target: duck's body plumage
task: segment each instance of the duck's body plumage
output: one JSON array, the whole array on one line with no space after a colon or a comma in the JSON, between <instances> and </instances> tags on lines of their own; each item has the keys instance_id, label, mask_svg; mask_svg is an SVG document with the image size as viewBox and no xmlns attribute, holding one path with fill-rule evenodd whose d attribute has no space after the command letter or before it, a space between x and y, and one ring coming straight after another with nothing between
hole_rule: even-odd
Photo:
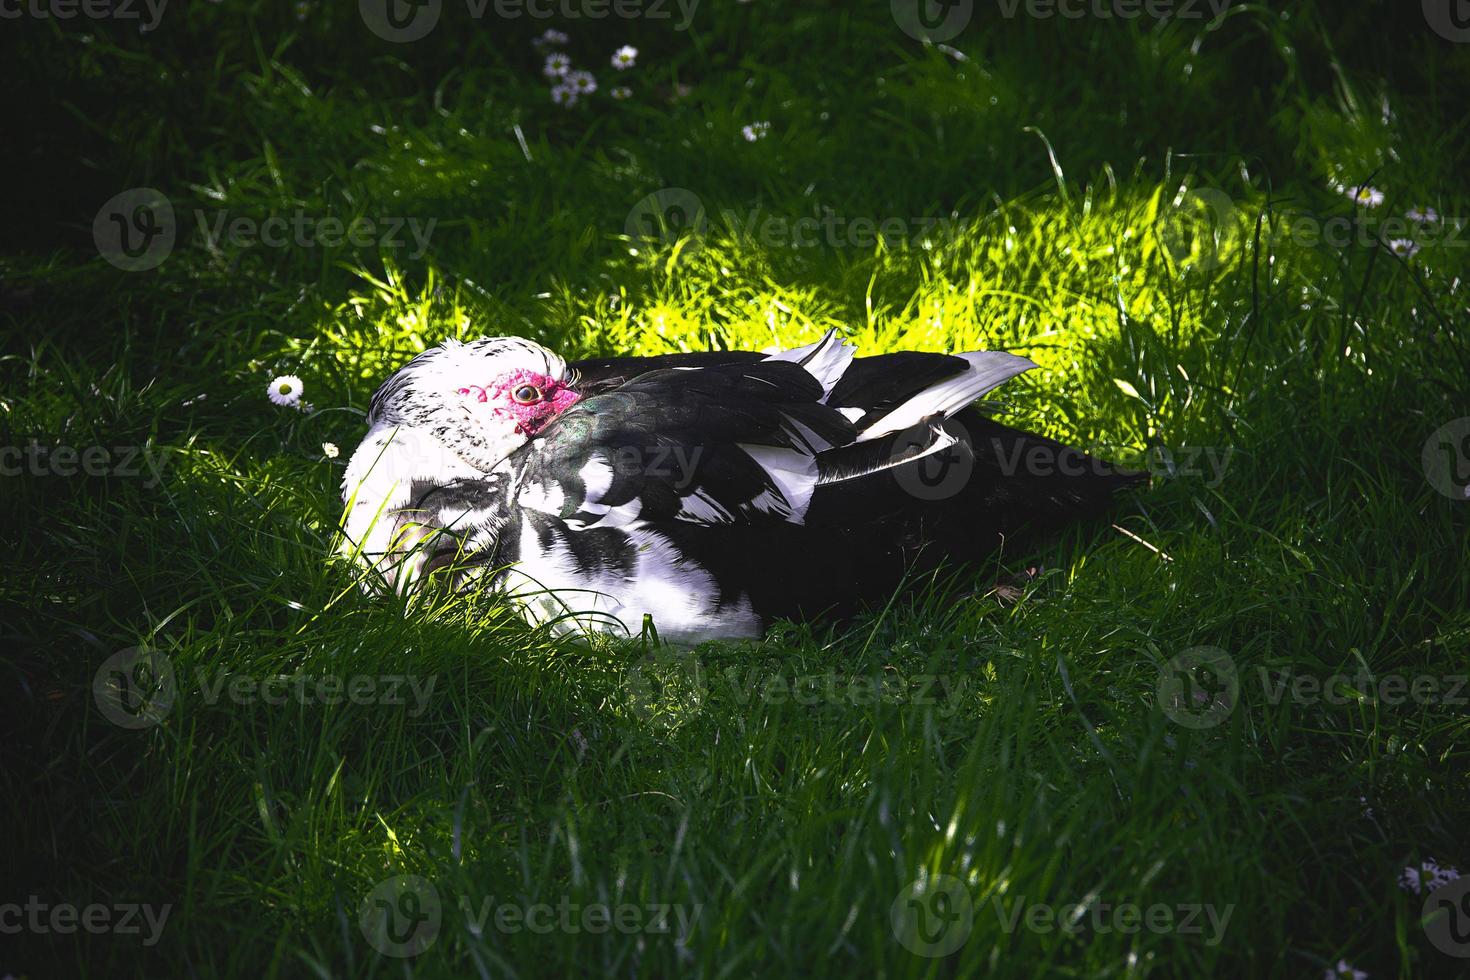
<instances>
[{"instance_id":1,"label":"duck's body plumage","mask_svg":"<svg viewBox=\"0 0 1470 980\"><path fill-rule=\"evenodd\" d=\"M846 614L889 598L907 575L991 556L1009 537L1048 530L1103 509L1115 491L1137 479L1044 438L993 423L972 406L979 395L1034 365L1022 358L998 352L952 355L901 353L854 359L852 349L831 334L818 344L772 356L737 352L573 362L570 383L581 397L485 474L414 483L413 521L429 529L420 574L442 569L457 586L490 588L513 598L529 620L562 629L587 628L636 633L650 615L661 637L679 643L760 635L774 619ZM968 471L935 482L930 478L947 465ZM1038 467L1042 458L1071 465Z\"/></svg>"}]
</instances>

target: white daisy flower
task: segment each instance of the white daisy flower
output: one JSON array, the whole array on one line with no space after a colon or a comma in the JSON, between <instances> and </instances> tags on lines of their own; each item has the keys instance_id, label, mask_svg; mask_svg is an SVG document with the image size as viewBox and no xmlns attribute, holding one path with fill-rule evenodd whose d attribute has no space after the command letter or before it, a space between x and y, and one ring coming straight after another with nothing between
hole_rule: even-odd
<instances>
[{"instance_id":1,"label":"white daisy flower","mask_svg":"<svg viewBox=\"0 0 1470 980\"><path fill-rule=\"evenodd\" d=\"M554 104L568 108L574 106L578 100L577 92L568 84L564 83L554 87L551 91L551 98Z\"/></svg>"},{"instance_id":2,"label":"white daisy flower","mask_svg":"<svg viewBox=\"0 0 1470 980\"><path fill-rule=\"evenodd\" d=\"M1399 885L1402 889L1418 894L1428 891L1432 891L1460 877L1458 870L1454 868L1441 868L1433 858L1424 860L1421 865L1404 867L1398 881Z\"/></svg>"},{"instance_id":3,"label":"white daisy flower","mask_svg":"<svg viewBox=\"0 0 1470 980\"><path fill-rule=\"evenodd\" d=\"M1415 207L1406 212L1406 217L1410 220L1422 224L1430 224L1439 221L1439 216L1434 208L1419 208Z\"/></svg>"},{"instance_id":4,"label":"white daisy flower","mask_svg":"<svg viewBox=\"0 0 1470 980\"><path fill-rule=\"evenodd\" d=\"M294 375L284 375L277 377L270 382L267 392L270 401L277 406L286 407L297 407L303 391L303 384L300 378Z\"/></svg>"},{"instance_id":5,"label":"white daisy flower","mask_svg":"<svg viewBox=\"0 0 1470 980\"><path fill-rule=\"evenodd\" d=\"M758 121L743 126L741 131L744 139L749 142L754 142L764 138L769 134L770 124L768 121Z\"/></svg>"},{"instance_id":6,"label":"white daisy flower","mask_svg":"<svg viewBox=\"0 0 1470 980\"><path fill-rule=\"evenodd\" d=\"M573 88L574 92L580 95L594 93L597 89L597 83L592 73L584 70L567 72L565 83Z\"/></svg>"},{"instance_id":7,"label":"white daisy flower","mask_svg":"<svg viewBox=\"0 0 1470 980\"><path fill-rule=\"evenodd\" d=\"M547 56L543 68L543 74L550 79L562 78L567 75L571 68L571 60L567 54L560 52L555 52Z\"/></svg>"},{"instance_id":8,"label":"white daisy flower","mask_svg":"<svg viewBox=\"0 0 1470 980\"><path fill-rule=\"evenodd\" d=\"M1416 243L1410 239L1394 239L1389 242L1389 247L1394 254L1405 259L1411 258L1418 253L1421 247Z\"/></svg>"},{"instance_id":9,"label":"white daisy flower","mask_svg":"<svg viewBox=\"0 0 1470 980\"><path fill-rule=\"evenodd\" d=\"M567 43L569 39L567 35L563 32L555 29L548 29L541 35L533 40L533 44L538 50Z\"/></svg>"},{"instance_id":10,"label":"white daisy flower","mask_svg":"<svg viewBox=\"0 0 1470 980\"><path fill-rule=\"evenodd\" d=\"M1405 867L1399 876L1398 883L1401 889L1417 894L1421 894L1426 881L1431 880L1438 871L1437 867L1431 859L1418 867L1413 866Z\"/></svg>"},{"instance_id":11,"label":"white daisy flower","mask_svg":"<svg viewBox=\"0 0 1470 980\"><path fill-rule=\"evenodd\" d=\"M1345 960L1340 959L1336 967L1327 969L1324 974L1324 980L1367 980L1368 975L1365 971L1357 970Z\"/></svg>"},{"instance_id":12,"label":"white daisy flower","mask_svg":"<svg viewBox=\"0 0 1470 980\"><path fill-rule=\"evenodd\" d=\"M321 447L324 457L328 459L336 459L340 454L339 448L335 443L329 442L324 442Z\"/></svg>"},{"instance_id":13,"label":"white daisy flower","mask_svg":"<svg viewBox=\"0 0 1470 980\"><path fill-rule=\"evenodd\" d=\"M632 97L632 89L626 86L614 86L609 92L612 98L619 100L626 100Z\"/></svg>"},{"instance_id":14,"label":"white daisy flower","mask_svg":"<svg viewBox=\"0 0 1470 980\"><path fill-rule=\"evenodd\" d=\"M611 63L614 68L621 71L634 67L638 53L638 49L630 45L623 45L612 55Z\"/></svg>"},{"instance_id":15,"label":"white daisy flower","mask_svg":"<svg viewBox=\"0 0 1470 980\"><path fill-rule=\"evenodd\" d=\"M1365 185L1347 189L1346 193L1359 206L1369 208L1377 207L1383 203L1385 196L1380 190Z\"/></svg>"}]
</instances>

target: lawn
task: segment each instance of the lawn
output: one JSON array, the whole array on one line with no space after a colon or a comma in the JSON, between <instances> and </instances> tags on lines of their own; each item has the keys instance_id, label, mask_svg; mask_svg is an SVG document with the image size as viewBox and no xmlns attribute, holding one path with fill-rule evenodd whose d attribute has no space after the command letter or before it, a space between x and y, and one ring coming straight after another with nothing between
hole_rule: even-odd
<instances>
[{"instance_id":1,"label":"lawn","mask_svg":"<svg viewBox=\"0 0 1470 980\"><path fill-rule=\"evenodd\" d=\"M1470 879L1404 880L1425 862L1470 869L1470 499L1470 229L1470 45L1435 3L1231 3L1116 4L954 3L917 18L913 2L425 3L386 21L364 4L227 2L113 9L27 2L6 24L6 240L0 250L0 711L4 711L0 976L1213 976L1318 977L1341 963L1375 978L1470 975ZM572 356L804 344L834 326L866 350L1016 350L1042 366L996 393L996 416L1153 474L1105 520L961 573L960 597L922 581L856 621L781 624L760 642L675 650L640 640L558 641L486 597L369 598L333 554L342 474L375 386L416 352L452 336L525 335ZM542 69L558 51L598 86L569 105ZM268 381L296 374L310 406L273 406Z\"/></svg>"}]
</instances>

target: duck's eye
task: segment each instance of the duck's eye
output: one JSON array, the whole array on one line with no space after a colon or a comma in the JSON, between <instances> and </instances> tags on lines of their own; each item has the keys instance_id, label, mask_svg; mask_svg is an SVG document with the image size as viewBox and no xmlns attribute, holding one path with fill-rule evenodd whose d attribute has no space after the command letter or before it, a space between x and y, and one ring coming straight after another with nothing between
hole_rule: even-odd
<instances>
[{"instance_id":1,"label":"duck's eye","mask_svg":"<svg viewBox=\"0 0 1470 980\"><path fill-rule=\"evenodd\" d=\"M519 404L526 405L534 404L542 399L542 391L534 385L524 384L515 388L512 393L513 400Z\"/></svg>"}]
</instances>

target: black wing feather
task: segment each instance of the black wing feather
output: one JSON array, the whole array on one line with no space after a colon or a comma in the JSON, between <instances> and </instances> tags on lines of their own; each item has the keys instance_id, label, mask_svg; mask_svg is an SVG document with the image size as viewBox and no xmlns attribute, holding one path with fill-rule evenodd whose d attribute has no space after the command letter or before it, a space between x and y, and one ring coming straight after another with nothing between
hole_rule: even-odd
<instances>
[{"instance_id":1,"label":"black wing feather","mask_svg":"<svg viewBox=\"0 0 1470 980\"><path fill-rule=\"evenodd\" d=\"M755 522L774 519L798 521L817 479L816 455L823 450L852 442L857 432L842 414L820 403L822 385L797 364L761 360L745 364L647 372L611 392L582 400L559 416L507 462L519 471L520 499L583 526L627 520L683 520L698 523ZM803 499L800 494L803 465L811 470ZM628 508L615 518L608 513L617 508Z\"/></svg>"}]
</instances>

